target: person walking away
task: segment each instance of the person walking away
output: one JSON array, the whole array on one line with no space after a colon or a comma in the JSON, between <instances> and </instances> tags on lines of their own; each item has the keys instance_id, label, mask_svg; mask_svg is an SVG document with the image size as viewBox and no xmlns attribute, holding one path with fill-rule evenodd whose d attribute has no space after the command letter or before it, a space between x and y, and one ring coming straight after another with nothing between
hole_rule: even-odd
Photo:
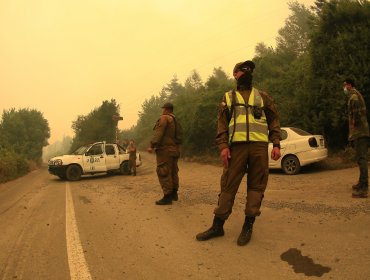
<instances>
[{"instance_id":1,"label":"person walking away","mask_svg":"<svg viewBox=\"0 0 370 280\"><path fill-rule=\"evenodd\" d=\"M126 139L122 141L122 147L126 150L127 150L129 145L129 141Z\"/></svg>"},{"instance_id":2,"label":"person walking away","mask_svg":"<svg viewBox=\"0 0 370 280\"><path fill-rule=\"evenodd\" d=\"M147 150L150 154L155 150L157 164L156 171L163 193L163 198L155 202L158 205L165 205L172 204L172 201L178 201L179 178L178 173L179 170L178 165L178 161L180 154L180 147L178 141L176 141L176 119L173 110L174 108L172 103L168 102L162 106L162 114L154 126L154 135Z\"/></svg>"},{"instance_id":3,"label":"person walking away","mask_svg":"<svg viewBox=\"0 0 370 280\"><path fill-rule=\"evenodd\" d=\"M352 141L355 151L357 164L358 164L360 173L358 183L352 186L352 198L368 198L368 160L367 155L368 151L369 129L367 118L367 111L364 99L360 92L355 87L354 79L348 78L344 80L343 87L344 91L348 96L348 101L347 105L348 109L349 129L349 134L348 139L351 144Z\"/></svg>"},{"instance_id":4,"label":"person walking away","mask_svg":"<svg viewBox=\"0 0 370 280\"><path fill-rule=\"evenodd\" d=\"M127 152L128 150L129 156L129 167L130 173L134 176L136 176L136 153L137 149L136 148L136 144L134 140L132 139L131 139L128 145Z\"/></svg>"},{"instance_id":5,"label":"person walking away","mask_svg":"<svg viewBox=\"0 0 370 280\"><path fill-rule=\"evenodd\" d=\"M255 65L251 60L235 64L233 75L237 83L237 89L225 93L219 107L216 142L219 148L224 168L221 178L221 189L218 199L218 203L214 211L213 225L207 230L196 235L197 241L204 241L216 237L224 235L223 225L232 212L235 197L242 179L247 171L247 192L244 223L236 244L241 246L245 245L250 241L256 216L260 215L260 208L268 180L268 144L269 140L274 144L270 157L274 160L280 159L280 123L277 111L271 97L264 92L252 87L253 72Z\"/></svg>"}]
</instances>

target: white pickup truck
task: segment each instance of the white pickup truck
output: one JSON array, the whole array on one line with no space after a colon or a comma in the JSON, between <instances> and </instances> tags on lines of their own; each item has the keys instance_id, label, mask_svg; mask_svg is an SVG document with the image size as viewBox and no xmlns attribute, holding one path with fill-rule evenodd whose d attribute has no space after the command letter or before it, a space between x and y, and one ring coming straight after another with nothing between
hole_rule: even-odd
<instances>
[{"instance_id":1,"label":"white pickup truck","mask_svg":"<svg viewBox=\"0 0 370 280\"><path fill-rule=\"evenodd\" d=\"M51 158L48 162L48 167L49 173L55 175L64 180L65 179L72 181L76 181L80 179L82 175L86 175L90 174L93 175L97 173L111 173L130 174L128 160L129 162L129 154L125 149L117 144L109 144L105 142L98 142L80 147L75 152L70 155L59 156ZM138 152L136 155L136 165L141 166L141 157Z\"/></svg>"}]
</instances>

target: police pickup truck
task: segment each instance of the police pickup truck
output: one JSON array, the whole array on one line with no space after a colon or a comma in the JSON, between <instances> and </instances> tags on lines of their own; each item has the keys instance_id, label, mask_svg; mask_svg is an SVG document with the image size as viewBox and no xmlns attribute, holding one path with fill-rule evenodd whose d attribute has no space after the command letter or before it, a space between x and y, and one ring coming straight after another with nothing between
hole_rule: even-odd
<instances>
[{"instance_id":1,"label":"police pickup truck","mask_svg":"<svg viewBox=\"0 0 370 280\"><path fill-rule=\"evenodd\" d=\"M97 142L92 144L82 146L70 155L59 156L51 158L48 162L48 167L49 173L55 175L64 180L76 181L80 179L82 175L93 175L99 173L111 173L130 174L129 165L129 154L124 148L117 144L109 144L105 142ZM136 165L141 166L141 158L139 152L136 155Z\"/></svg>"}]
</instances>

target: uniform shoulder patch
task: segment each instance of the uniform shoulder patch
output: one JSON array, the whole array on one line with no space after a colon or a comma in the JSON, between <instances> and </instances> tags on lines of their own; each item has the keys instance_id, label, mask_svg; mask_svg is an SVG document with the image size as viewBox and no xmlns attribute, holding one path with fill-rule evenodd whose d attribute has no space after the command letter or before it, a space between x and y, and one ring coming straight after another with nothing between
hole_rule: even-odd
<instances>
[{"instance_id":1,"label":"uniform shoulder patch","mask_svg":"<svg viewBox=\"0 0 370 280\"><path fill-rule=\"evenodd\" d=\"M354 93L351 97L351 99L356 101L359 100L358 96L355 94Z\"/></svg>"}]
</instances>

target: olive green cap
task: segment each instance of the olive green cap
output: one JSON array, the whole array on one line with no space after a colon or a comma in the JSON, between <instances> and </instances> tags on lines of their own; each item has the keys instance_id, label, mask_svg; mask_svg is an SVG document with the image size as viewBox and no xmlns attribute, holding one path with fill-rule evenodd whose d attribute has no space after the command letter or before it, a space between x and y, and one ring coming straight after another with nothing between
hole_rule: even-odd
<instances>
[{"instance_id":1,"label":"olive green cap","mask_svg":"<svg viewBox=\"0 0 370 280\"><path fill-rule=\"evenodd\" d=\"M241 71L245 72L249 70L251 72L253 72L255 65L252 61L248 60L246 61L237 63L234 68L233 71L233 73L237 73L235 72Z\"/></svg>"}]
</instances>

